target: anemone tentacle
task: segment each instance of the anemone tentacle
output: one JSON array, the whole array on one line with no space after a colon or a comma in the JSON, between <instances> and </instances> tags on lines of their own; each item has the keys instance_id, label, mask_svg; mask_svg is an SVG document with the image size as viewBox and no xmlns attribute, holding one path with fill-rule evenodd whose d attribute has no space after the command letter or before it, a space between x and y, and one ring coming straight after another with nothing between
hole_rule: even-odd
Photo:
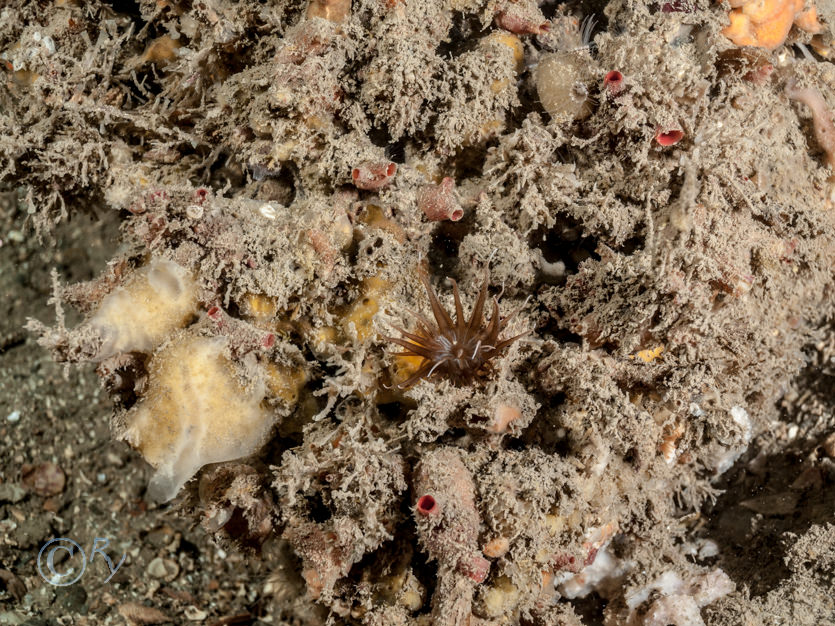
<instances>
[{"instance_id":1,"label":"anemone tentacle","mask_svg":"<svg viewBox=\"0 0 835 626\"><path fill-rule=\"evenodd\" d=\"M484 309L487 298L489 280L486 276L472 309L468 320L465 316L457 282L451 279L454 304L454 320L441 304L427 277L421 274L421 279L426 289L435 324L419 313L413 314L417 321L417 328L414 333L395 327L401 334L401 338L383 337L405 349L395 355L421 357L423 361L415 372L397 386L402 389L422 380L436 376L446 378L457 384L466 384L489 370L489 361L525 333L502 339L498 337L522 307L505 317L500 317L498 300L493 297L490 321L484 320Z\"/></svg>"}]
</instances>

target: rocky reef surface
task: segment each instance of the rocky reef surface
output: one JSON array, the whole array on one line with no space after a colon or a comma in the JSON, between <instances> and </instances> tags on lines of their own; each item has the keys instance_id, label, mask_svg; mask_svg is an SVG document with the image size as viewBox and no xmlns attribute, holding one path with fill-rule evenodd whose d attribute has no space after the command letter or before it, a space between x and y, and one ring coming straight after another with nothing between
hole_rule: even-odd
<instances>
[{"instance_id":1,"label":"rocky reef surface","mask_svg":"<svg viewBox=\"0 0 835 626\"><path fill-rule=\"evenodd\" d=\"M784 405L832 317L835 245L833 9L801 2L537 2L530 0L322 0L274 2L143 0L127 9L96 0L55 2L47 11L21 0L2 8L0 183L17 190L33 229L48 241L53 223L84 212L119 211L122 248L93 281L68 285L54 275L55 323L45 313L28 326L59 363L93 364L114 402L113 432L154 467L148 497L179 502L221 545L253 555L280 554L271 585L285 623L445 624L702 624L711 611L745 611L739 572L724 570L707 512L720 494L721 477L762 438L793 440ZM811 414L803 431L812 479L792 483L796 506L833 481L832 413ZM68 305L85 316L77 326L64 323ZM795 576L810 575L794 560Z\"/></svg>"}]
</instances>

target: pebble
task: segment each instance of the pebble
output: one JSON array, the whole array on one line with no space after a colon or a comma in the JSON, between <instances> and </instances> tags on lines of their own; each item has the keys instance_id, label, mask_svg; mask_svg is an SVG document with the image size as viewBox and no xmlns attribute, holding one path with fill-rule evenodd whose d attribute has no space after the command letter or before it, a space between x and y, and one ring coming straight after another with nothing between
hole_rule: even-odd
<instances>
[{"instance_id":1,"label":"pebble","mask_svg":"<svg viewBox=\"0 0 835 626\"><path fill-rule=\"evenodd\" d=\"M104 473L97 473L96 478L97 482L101 484L105 484L107 481L107 475Z\"/></svg>"},{"instance_id":2,"label":"pebble","mask_svg":"<svg viewBox=\"0 0 835 626\"><path fill-rule=\"evenodd\" d=\"M830 458L835 458L835 433L831 433L825 440L822 446L824 453Z\"/></svg>"},{"instance_id":3,"label":"pebble","mask_svg":"<svg viewBox=\"0 0 835 626\"><path fill-rule=\"evenodd\" d=\"M0 502L5 502L16 503L22 500L26 494L26 490L19 485L14 483L2 483L0 486Z\"/></svg>"},{"instance_id":4,"label":"pebble","mask_svg":"<svg viewBox=\"0 0 835 626\"><path fill-rule=\"evenodd\" d=\"M174 561L170 559L165 559L161 557L157 557L150 562L146 569L146 573L151 577L164 580L167 582L173 581L179 574L180 570L179 565Z\"/></svg>"},{"instance_id":5,"label":"pebble","mask_svg":"<svg viewBox=\"0 0 835 626\"><path fill-rule=\"evenodd\" d=\"M43 509L49 512L56 513L60 510L61 506L61 500L55 497L51 497L46 499L43 504Z\"/></svg>"},{"instance_id":6,"label":"pebble","mask_svg":"<svg viewBox=\"0 0 835 626\"><path fill-rule=\"evenodd\" d=\"M119 607L119 613L128 620L129 623L146 625L155 624L160 624L172 621L164 612L152 607L148 607L138 603L125 603Z\"/></svg>"},{"instance_id":7,"label":"pebble","mask_svg":"<svg viewBox=\"0 0 835 626\"><path fill-rule=\"evenodd\" d=\"M698 551L698 557L701 559L711 558L717 556L719 553L719 548L715 541L708 539L704 539L700 544Z\"/></svg>"},{"instance_id":8,"label":"pebble","mask_svg":"<svg viewBox=\"0 0 835 626\"><path fill-rule=\"evenodd\" d=\"M146 541L156 548L163 548L170 544L174 537L175 532L170 526L165 525L149 531L146 537Z\"/></svg>"},{"instance_id":9,"label":"pebble","mask_svg":"<svg viewBox=\"0 0 835 626\"><path fill-rule=\"evenodd\" d=\"M23 605L28 609L32 610L36 613L41 613L55 601L55 590L59 588L45 583L24 596Z\"/></svg>"},{"instance_id":10,"label":"pebble","mask_svg":"<svg viewBox=\"0 0 835 626\"><path fill-rule=\"evenodd\" d=\"M22 481L24 486L38 495L45 497L57 495L63 491L66 483L66 478L63 470L54 463L46 462L36 466L28 465L24 465L21 469Z\"/></svg>"},{"instance_id":11,"label":"pebble","mask_svg":"<svg viewBox=\"0 0 835 626\"><path fill-rule=\"evenodd\" d=\"M108 452L105 457L107 462L111 465L118 467L122 467L124 464L124 460L117 454L112 452Z\"/></svg>"},{"instance_id":12,"label":"pebble","mask_svg":"<svg viewBox=\"0 0 835 626\"><path fill-rule=\"evenodd\" d=\"M196 607L192 605L187 607L184 612L186 618L191 621L201 621L205 620L208 615L206 611L201 610Z\"/></svg>"},{"instance_id":13,"label":"pebble","mask_svg":"<svg viewBox=\"0 0 835 626\"><path fill-rule=\"evenodd\" d=\"M20 411L16 410L10 413L6 418L8 422L13 423L17 423L20 419L20 415L21 417Z\"/></svg>"},{"instance_id":14,"label":"pebble","mask_svg":"<svg viewBox=\"0 0 835 626\"><path fill-rule=\"evenodd\" d=\"M75 615L87 612L86 607L88 596L82 585L70 585L68 586L63 586L56 590L56 605L64 609L67 614Z\"/></svg>"},{"instance_id":15,"label":"pebble","mask_svg":"<svg viewBox=\"0 0 835 626\"><path fill-rule=\"evenodd\" d=\"M30 548L35 549L39 549L48 538L53 535L51 526L48 517L43 515L34 515L19 524L14 534L14 539L19 547L25 550Z\"/></svg>"}]
</instances>

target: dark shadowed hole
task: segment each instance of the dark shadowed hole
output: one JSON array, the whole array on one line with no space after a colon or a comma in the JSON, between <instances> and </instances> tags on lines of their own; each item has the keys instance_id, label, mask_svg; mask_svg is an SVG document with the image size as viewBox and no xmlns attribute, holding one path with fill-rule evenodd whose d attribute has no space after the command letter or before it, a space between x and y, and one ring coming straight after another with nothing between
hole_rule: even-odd
<instances>
[{"instance_id":1,"label":"dark shadowed hole","mask_svg":"<svg viewBox=\"0 0 835 626\"><path fill-rule=\"evenodd\" d=\"M322 523L328 521L332 516L331 512L323 502L319 493L315 494L306 498L309 505L310 515L313 520L318 523Z\"/></svg>"},{"instance_id":2,"label":"dark shadowed hole","mask_svg":"<svg viewBox=\"0 0 835 626\"><path fill-rule=\"evenodd\" d=\"M386 420L393 421L400 421L406 417L407 409L404 404L398 401L382 404L377 406L379 412Z\"/></svg>"},{"instance_id":3,"label":"dark shadowed hole","mask_svg":"<svg viewBox=\"0 0 835 626\"><path fill-rule=\"evenodd\" d=\"M447 38L439 43L436 49L436 54L443 59L449 59L457 57L466 52L475 48L480 39L471 35L475 32L481 31L482 27L477 15L455 12L453 16L453 23Z\"/></svg>"},{"instance_id":4,"label":"dark shadowed hole","mask_svg":"<svg viewBox=\"0 0 835 626\"><path fill-rule=\"evenodd\" d=\"M604 626L604 610L608 602L596 593L592 593L584 598L577 598L569 601L573 606L575 611L582 619L582 623L587 626Z\"/></svg>"},{"instance_id":5,"label":"dark shadowed hole","mask_svg":"<svg viewBox=\"0 0 835 626\"><path fill-rule=\"evenodd\" d=\"M401 139L386 146L386 150L385 151L386 157L395 163L400 164L405 163L406 158L406 154L405 150L406 146L406 138L401 138Z\"/></svg>"},{"instance_id":6,"label":"dark shadowed hole","mask_svg":"<svg viewBox=\"0 0 835 626\"><path fill-rule=\"evenodd\" d=\"M136 0L108 0L102 4L108 5L117 13L128 16L137 24L142 24L140 3Z\"/></svg>"},{"instance_id":7,"label":"dark shadowed hole","mask_svg":"<svg viewBox=\"0 0 835 626\"><path fill-rule=\"evenodd\" d=\"M562 262L565 266L565 270L567 274L575 273L582 262L590 258L599 259L596 250L598 243L597 238L585 235L582 226L577 220L565 215L558 215L554 226L548 230L543 226L532 233L529 240L531 246L539 249L545 261L549 263Z\"/></svg>"},{"instance_id":8,"label":"dark shadowed hole","mask_svg":"<svg viewBox=\"0 0 835 626\"><path fill-rule=\"evenodd\" d=\"M384 148L387 148L393 141L387 127L383 126L384 127L374 127L368 133L370 141L376 146Z\"/></svg>"}]
</instances>

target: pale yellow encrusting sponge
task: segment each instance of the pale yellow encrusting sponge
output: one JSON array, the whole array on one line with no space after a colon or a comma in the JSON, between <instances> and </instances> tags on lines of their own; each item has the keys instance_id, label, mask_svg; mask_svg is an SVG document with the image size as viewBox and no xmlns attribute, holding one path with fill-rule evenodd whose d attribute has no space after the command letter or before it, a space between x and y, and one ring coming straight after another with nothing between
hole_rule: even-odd
<instances>
[{"instance_id":1,"label":"pale yellow encrusting sponge","mask_svg":"<svg viewBox=\"0 0 835 626\"><path fill-rule=\"evenodd\" d=\"M203 465L236 459L254 453L265 441L273 424L273 417L262 406L263 384L254 389L245 389L235 377L231 362L223 355L224 339L199 336L187 333L178 337L152 357L148 365L149 383L143 398L129 413L122 438L134 446L157 471L150 481L149 496L163 502L173 498L186 481Z\"/></svg>"},{"instance_id":2,"label":"pale yellow encrusting sponge","mask_svg":"<svg viewBox=\"0 0 835 626\"><path fill-rule=\"evenodd\" d=\"M102 360L119 353L135 351L150 352L177 328L183 327L194 314L197 306L196 293L196 284L190 272L172 261L165 259L155 259L141 269L124 285L116 289L102 300L100 307L88 324L103 339L95 360Z\"/></svg>"}]
</instances>

